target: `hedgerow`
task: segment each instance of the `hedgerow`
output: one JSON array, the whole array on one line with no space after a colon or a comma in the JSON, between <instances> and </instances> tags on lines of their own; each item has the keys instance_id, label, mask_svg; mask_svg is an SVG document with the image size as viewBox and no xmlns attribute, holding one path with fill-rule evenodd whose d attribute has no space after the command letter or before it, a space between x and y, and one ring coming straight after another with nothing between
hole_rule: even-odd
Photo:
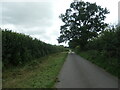
<instances>
[{"instance_id":1,"label":"hedgerow","mask_svg":"<svg viewBox=\"0 0 120 90\"><path fill-rule=\"evenodd\" d=\"M48 55L48 54L60 52L65 50L63 46L59 46L48 44L39 40L35 38L32 38L31 36L20 33L17 33L7 29L1 29L2 31L2 62L3 67L7 68L8 67L12 65L13 66L21 65L25 63L26 62L28 62L37 58L38 58Z\"/></svg>"}]
</instances>

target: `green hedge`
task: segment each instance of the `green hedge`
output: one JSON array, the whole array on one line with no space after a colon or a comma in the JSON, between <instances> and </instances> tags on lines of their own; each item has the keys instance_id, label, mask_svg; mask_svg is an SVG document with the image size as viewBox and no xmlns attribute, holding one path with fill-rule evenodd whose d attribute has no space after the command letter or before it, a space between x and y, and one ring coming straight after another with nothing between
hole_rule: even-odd
<instances>
[{"instance_id":1,"label":"green hedge","mask_svg":"<svg viewBox=\"0 0 120 90\"><path fill-rule=\"evenodd\" d=\"M96 38L88 42L88 44L86 46L87 50L96 50L100 52L101 52L101 54L105 55L107 57L111 58L112 57L119 58L120 60L120 52L119 54L120 50L120 27L118 27L116 28L108 29L102 32L99 37Z\"/></svg>"},{"instance_id":2,"label":"green hedge","mask_svg":"<svg viewBox=\"0 0 120 90\"><path fill-rule=\"evenodd\" d=\"M15 66L23 64L26 62L28 62L34 59L42 57L49 54L59 52L64 51L64 47L63 46L59 46L48 44L37 39L36 38L34 39L31 37L27 35L21 33L17 33L10 30L4 29L6 30L1 29L2 31L2 55L3 67Z\"/></svg>"}]
</instances>

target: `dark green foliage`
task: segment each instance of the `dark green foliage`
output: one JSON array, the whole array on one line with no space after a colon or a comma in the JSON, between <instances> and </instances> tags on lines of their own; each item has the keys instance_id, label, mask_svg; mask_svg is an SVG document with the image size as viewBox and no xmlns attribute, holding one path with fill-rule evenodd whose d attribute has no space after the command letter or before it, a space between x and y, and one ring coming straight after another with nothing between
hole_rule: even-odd
<instances>
[{"instance_id":1,"label":"dark green foliage","mask_svg":"<svg viewBox=\"0 0 120 90\"><path fill-rule=\"evenodd\" d=\"M80 46L76 46L74 50L75 50L76 53L79 53L81 49Z\"/></svg>"},{"instance_id":2,"label":"dark green foliage","mask_svg":"<svg viewBox=\"0 0 120 90\"><path fill-rule=\"evenodd\" d=\"M88 57L87 58L87 59L100 66L107 70L109 72L113 74L114 75L118 76L120 79L120 69L119 71L120 65L120 27L112 27L114 28L109 28L105 30L99 34L99 37L91 39L86 46L85 45L87 51L85 51Z\"/></svg>"},{"instance_id":3,"label":"dark green foliage","mask_svg":"<svg viewBox=\"0 0 120 90\"><path fill-rule=\"evenodd\" d=\"M104 15L109 13L107 9L105 8L100 7L102 6L97 6L96 3L92 3L81 1L75 1L70 4L70 8L66 10L66 13L65 14L61 14L60 17L61 19L64 23L63 27L62 25L60 29L61 30L60 33L61 34L59 38L58 37L58 42L60 43L65 41L69 41L74 43L73 45L75 44L76 40L79 41L79 46L83 48L87 43L88 39L90 39L94 37L97 37L98 36L98 32L102 31L107 25L108 24L104 23L104 19L107 17Z\"/></svg>"},{"instance_id":4,"label":"dark green foliage","mask_svg":"<svg viewBox=\"0 0 120 90\"><path fill-rule=\"evenodd\" d=\"M117 76L117 71L120 75L120 70L119 73L118 70L119 67L120 69L120 26L118 27L108 27L108 24L104 23L104 21L106 17L105 15L109 13L107 9L100 6L96 5L96 3L92 3L81 1L75 1L70 4L70 8L66 10L65 14L61 14L60 17L61 19L64 23L65 24L61 26L60 31L61 29L60 34L61 34L58 40L59 43L67 41L69 41L69 47L78 53L81 52L85 52L90 51L90 52L86 54L89 54L90 58L87 58L87 59L92 61L101 67L109 69L108 71L109 71L112 73L116 73ZM116 71L112 71L115 70L116 68Z\"/></svg>"},{"instance_id":5,"label":"dark green foliage","mask_svg":"<svg viewBox=\"0 0 120 90\"><path fill-rule=\"evenodd\" d=\"M34 59L42 57L49 54L59 52L64 51L64 47L63 46L59 46L47 44L35 38L34 40L31 36L30 38L30 36L19 33L13 32L9 30L5 29L6 30L2 30L2 53L3 67L9 67L10 65L13 66L22 65L26 62L28 62Z\"/></svg>"},{"instance_id":6,"label":"dark green foliage","mask_svg":"<svg viewBox=\"0 0 120 90\"><path fill-rule=\"evenodd\" d=\"M95 50L90 50L86 51L83 51L79 53L80 55L81 56L95 64L101 67L110 73L116 76L118 76L119 69L118 64L118 59L113 57L109 58L105 56L105 55L100 53L99 51Z\"/></svg>"},{"instance_id":7,"label":"dark green foliage","mask_svg":"<svg viewBox=\"0 0 120 90\"><path fill-rule=\"evenodd\" d=\"M105 55L105 56L110 58L113 57L118 57L119 56L120 57L119 53L118 53L120 50L120 38L119 40L120 36L119 33L120 35L120 27L116 27L118 28L111 28L104 30L100 35L99 33L99 37L95 38L90 40L86 46L87 50L96 50L100 52Z\"/></svg>"}]
</instances>

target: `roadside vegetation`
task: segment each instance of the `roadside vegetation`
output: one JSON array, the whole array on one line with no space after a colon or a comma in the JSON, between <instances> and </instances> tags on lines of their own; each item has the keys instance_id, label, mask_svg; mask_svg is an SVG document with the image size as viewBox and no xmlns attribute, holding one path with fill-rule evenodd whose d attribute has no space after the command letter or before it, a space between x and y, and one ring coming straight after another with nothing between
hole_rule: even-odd
<instances>
[{"instance_id":1,"label":"roadside vegetation","mask_svg":"<svg viewBox=\"0 0 120 90\"><path fill-rule=\"evenodd\" d=\"M17 33L7 29L3 30L2 28L2 42L3 40L2 45L2 65L3 69L16 66L21 65L19 66L23 65L23 67L26 63L38 58L54 53L61 52L65 50L64 46L59 46L48 44L37 39L21 33Z\"/></svg>"},{"instance_id":2,"label":"roadside vegetation","mask_svg":"<svg viewBox=\"0 0 120 90\"><path fill-rule=\"evenodd\" d=\"M88 42L85 47L84 51L81 49L77 47L76 47L75 51L81 56L82 56L88 60L89 60L94 63L103 68L110 73L120 78L119 76L120 72L119 70L120 66L119 64L120 56L120 45L119 47L120 43L120 27L115 28L107 29L100 34L100 36L89 41Z\"/></svg>"},{"instance_id":3,"label":"roadside vegetation","mask_svg":"<svg viewBox=\"0 0 120 90\"><path fill-rule=\"evenodd\" d=\"M91 50L87 51L83 51L78 53L79 55L86 59L99 66L105 70L106 71L117 77L118 77L119 68L118 63L118 58L112 57L113 58L109 58L105 56L101 55L101 53L95 50Z\"/></svg>"},{"instance_id":4,"label":"roadside vegetation","mask_svg":"<svg viewBox=\"0 0 120 90\"><path fill-rule=\"evenodd\" d=\"M68 49L63 46L60 45L60 46L48 44L39 40L35 38L33 38L28 35L27 35L20 33L13 32L12 30L4 29L0 29L2 32L2 83L3 88L52 88L57 80L57 76L64 62L67 55L67 51Z\"/></svg>"},{"instance_id":5,"label":"roadside vegetation","mask_svg":"<svg viewBox=\"0 0 120 90\"><path fill-rule=\"evenodd\" d=\"M61 68L66 58L67 54L67 52L60 52L62 53L51 54L38 59L36 59L32 61L27 63L25 66L13 68L8 69L3 72L3 88L54 88L54 84L58 81L57 79L57 75L58 75Z\"/></svg>"},{"instance_id":6,"label":"roadside vegetation","mask_svg":"<svg viewBox=\"0 0 120 90\"><path fill-rule=\"evenodd\" d=\"M91 3L82 1L74 1L70 4L70 8L67 9L65 13L60 15L60 19L64 22L64 25L61 26L60 31L60 37L58 37L58 41L59 43L68 41L69 43L69 47L81 56L82 56L87 59L103 68L107 71L116 76L120 78L120 69L119 71L120 65L120 26L112 26L104 22L105 18L106 18L106 14L107 14L111 13L106 9L108 8L103 8L95 3Z\"/></svg>"}]
</instances>

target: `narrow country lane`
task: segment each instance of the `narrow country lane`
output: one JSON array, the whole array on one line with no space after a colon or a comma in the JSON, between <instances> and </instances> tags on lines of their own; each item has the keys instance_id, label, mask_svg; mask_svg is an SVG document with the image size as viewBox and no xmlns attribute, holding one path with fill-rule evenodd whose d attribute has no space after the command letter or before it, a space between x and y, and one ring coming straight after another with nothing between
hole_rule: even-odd
<instances>
[{"instance_id":1,"label":"narrow country lane","mask_svg":"<svg viewBox=\"0 0 120 90\"><path fill-rule=\"evenodd\" d=\"M115 77L111 75L105 71L101 68L95 65L79 56L74 53L70 53L70 55L69 53L66 61L63 66L59 75L58 78L60 82L56 83L56 88L118 88L118 79Z\"/></svg>"}]
</instances>

